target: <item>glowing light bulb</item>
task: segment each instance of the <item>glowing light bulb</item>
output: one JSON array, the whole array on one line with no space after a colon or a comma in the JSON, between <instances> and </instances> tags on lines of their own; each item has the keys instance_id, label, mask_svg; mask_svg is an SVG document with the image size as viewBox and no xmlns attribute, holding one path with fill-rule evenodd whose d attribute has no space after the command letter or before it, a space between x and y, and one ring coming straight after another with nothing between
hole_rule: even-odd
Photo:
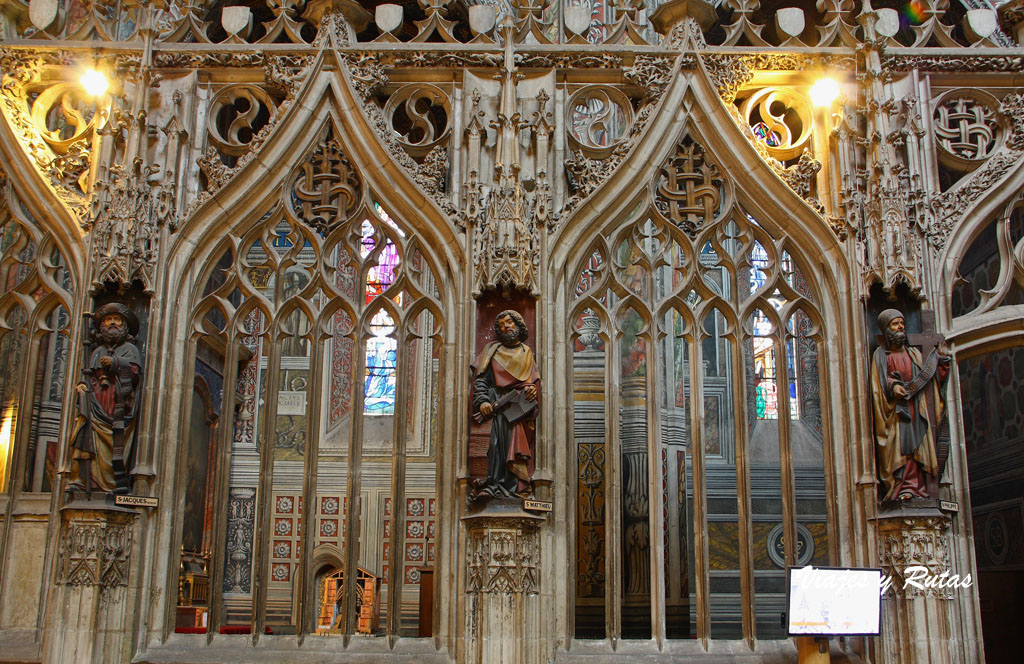
<instances>
[{"instance_id":1,"label":"glowing light bulb","mask_svg":"<svg viewBox=\"0 0 1024 664\"><path fill-rule=\"evenodd\" d=\"M107 91L109 84L105 76L100 72L91 68L81 76L80 82L83 87L90 96L98 97L102 95Z\"/></svg>"},{"instance_id":2,"label":"glowing light bulb","mask_svg":"<svg viewBox=\"0 0 1024 664\"><path fill-rule=\"evenodd\" d=\"M830 78L821 78L812 87L809 92L812 103L816 106L826 107L831 105L839 95L839 86L837 82Z\"/></svg>"}]
</instances>

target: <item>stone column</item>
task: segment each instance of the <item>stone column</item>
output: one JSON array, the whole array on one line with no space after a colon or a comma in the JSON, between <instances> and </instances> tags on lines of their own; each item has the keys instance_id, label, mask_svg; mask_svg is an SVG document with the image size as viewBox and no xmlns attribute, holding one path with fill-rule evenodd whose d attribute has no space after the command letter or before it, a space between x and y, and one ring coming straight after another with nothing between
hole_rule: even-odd
<instances>
[{"instance_id":1,"label":"stone column","mask_svg":"<svg viewBox=\"0 0 1024 664\"><path fill-rule=\"evenodd\" d=\"M956 650L949 645L956 593L969 592L948 586L950 577L955 572L950 567L950 517L933 507L901 507L885 511L876 518L881 554L880 559L883 577L890 576L893 586L883 594L881 645L878 661L887 662L946 664L953 662L952 653ZM907 569L915 566L926 567L928 579L943 578L945 587L928 587L924 579L917 582L925 588L905 583L908 577L913 578L913 572Z\"/></svg>"},{"instance_id":2,"label":"stone column","mask_svg":"<svg viewBox=\"0 0 1024 664\"><path fill-rule=\"evenodd\" d=\"M545 661L542 634L544 618L539 594L540 578L540 550L538 529L544 518L523 511L520 502L491 500L483 511L462 518L468 530L467 546L466 617L465 627L466 649L464 661L476 664L501 662L511 664L540 663Z\"/></svg>"},{"instance_id":3,"label":"stone column","mask_svg":"<svg viewBox=\"0 0 1024 664\"><path fill-rule=\"evenodd\" d=\"M131 565L136 543L139 539L137 511L116 507L101 498L88 501L77 500L62 509L59 542L54 583L45 661L52 663L120 663L130 661L132 654L132 618L138 592L138 564Z\"/></svg>"}]
</instances>

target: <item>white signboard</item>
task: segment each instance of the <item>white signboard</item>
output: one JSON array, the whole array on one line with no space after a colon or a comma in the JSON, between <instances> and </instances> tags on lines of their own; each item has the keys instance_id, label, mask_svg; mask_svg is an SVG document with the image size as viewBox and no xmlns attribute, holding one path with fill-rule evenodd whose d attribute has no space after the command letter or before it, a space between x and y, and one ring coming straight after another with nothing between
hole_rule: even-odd
<instances>
[{"instance_id":1,"label":"white signboard","mask_svg":"<svg viewBox=\"0 0 1024 664\"><path fill-rule=\"evenodd\" d=\"M792 636L821 636L878 635L880 626L881 590L882 575L880 569L828 568L808 566L788 568L789 581L787 603L788 633Z\"/></svg>"},{"instance_id":2,"label":"white signboard","mask_svg":"<svg viewBox=\"0 0 1024 664\"><path fill-rule=\"evenodd\" d=\"M283 390L279 392L278 403L278 415L304 415L306 412L306 393L303 391L285 391Z\"/></svg>"}]
</instances>

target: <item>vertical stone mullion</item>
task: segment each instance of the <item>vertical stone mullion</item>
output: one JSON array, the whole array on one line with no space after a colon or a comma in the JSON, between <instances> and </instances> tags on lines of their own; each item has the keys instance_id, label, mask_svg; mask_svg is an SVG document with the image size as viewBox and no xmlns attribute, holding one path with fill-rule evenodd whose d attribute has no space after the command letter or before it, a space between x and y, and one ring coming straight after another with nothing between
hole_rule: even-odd
<instances>
[{"instance_id":1,"label":"vertical stone mullion","mask_svg":"<svg viewBox=\"0 0 1024 664\"><path fill-rule=\"evenodd\" d=\"M605 433L607 477L606 502L606 538L605 542L606 556L606 637L614 644L621 638L623 597L622 588L623 578L622 543L622 482L620 429L621 385L621 360L619 348L622 339L616 323L616 309L609 317L609 339L607 343L605 401L607 410L605 415L606 429Z\"/></svg>"},{"instance_id":2,"label":"vertical stone mullion","mask_svg":"<svg viewBox=\"0 0 1024 664\"><path fill-rule=\"evenodd\" d=\"M346 494L348 503L345 518L344 565L344 597L340 624L344 625L344 637L346 644L355 630L357 616L355 610L355 586L358 569L358 544L360 532L361 510L361 481L364 414L366 357L364 327L362 319L356 321L353 333L353 347L356 357L352 368L353 374L349 389L353 389L352 408L352 418L350 432L348 472Z\"/></svg>"},{"instance_id":3,"label":"vertical stone mullion","mask_svg":"<svg viewBox=\"0 0 1024 664\"><path fill-rule=\"evenodd\" d=\"M272 528L274 453L274 438L276 431L282 341L280 327L282 320L269 321L270 350L266 374L266 397L263 412L263 423L257 443L260 451L259 472L259 486L257 496L257 512L259 526L253 553L253 581L254 609L252 619L252 641L256 644L265 625L268 587L269 581L265 563L267 546ZM259 378L257 377L257 400L259 393Z\"/></svg>"},{"instance_id":4,"label":"vertical stone mullion","mask_svg":"<svg viewBox=\"0 0 1024 664\"><path fill-rule=\"evenodd\" d=\"M649 512L651 577L650 582L651 623L652 635L661 650L663 646L666 632L665 570L664 503L664 490L662 478L662 443L660 409L661 398L665 393L665 386L657 362L657 343L662 339L658 332L659 320L652 318L650 322L650 332L646 341L646 412L648 431L648 450Z\"/></svg>"},{"instance_id":5,"label":"vertical stone mullion","mask_svg":"<svg viewBox=\"0 0 1024 664\"><path fill-rule=\"evenodd\" d=\"M787 344L786 321L782 321L782 326L772 341L776 358L776 391L778 403L779 448L782 489L782 506L783 532L785 540L785 559L787 567L795 565L797 560L797 534L795 518L796 495L794 471L790 436L791 432L791 416L789 392L789 378Z\"/></svg>"},{"instance_id":6,"label":"vertical stone mullion","mask_svg":"<svg viewBox=\"0 0 1024 664\"><path fill-rule=\"evenodd\" d=\"M220 627L223 602L223 583L225 567L227 532L227 512L229 501L230 477L230 465L235 426L234 415L237 390L240 338L229 339L227 356L224 369L225 373L221 412L225 421L218 431L218 458L216 479L217 485L214 492L213 544L210 565L210 592L208 626L208 643ZM199 342L195 339L193 346Z\"/></svg>"},{"instance_id":7,"label":"vertical stone mullion","mask_svg":"<svg viewBox=\"0 0 1024 664\"><path fill-rule=\"evenodd\" d=\"M184 511L179 509L179 499L184 504L186 478L184 473L179 473L177 478L172 479L171 483L175 485L173 507L170 516L170 529L171 551L181 552L182 524L184 517ZM162 636L166 639L175 624L177 587L175 576L171 571L165 580L166 604L164 614L164 623L161 627ZM194 370L198 344L201 336L195 335L187 343L184 367L192 367L183 371L178 386L179 396L191 395L188 385L191 378L193 391L195 386ZM189 431L191 424L191 399L181 398L176 419L182 426L181 431ZM210 444L212 449L217 450L216 442L221 436L221 429L226 427L219 427L211 437ZM213 459L214 463L208 466L208 472L215 482L219 479L219 474L215 473L217 459ZM180 467L184 451L187 447L183 445L178 448L174 465ZM208 603L208 609L212 608L214 587L211 580ZM212 580L213 555L207 569ZM172 570L181 568L174 566L172 553L172 560L166 569ZM210 629L212 616L207 614L207 628ZM207 486L210 495L217 495L213 487Z\"/></svg>"},{"instance_id":8,"label":"vertical stone mullion","mask_svg":"<svg viewBox=\"0 0 1024 664\"><path fill-rule=\"evenodd\" d=\"M298 603L299 617L297 626L300 645L305 635L315 630L315 625L311 625L311 615L310 606L315 606L314 578L312 569L313 551L317 534L313 529L316 524L315 514L318 508L317 491L321 406L323 402L321 391L323 383L323 363L322 356L326 336L320 333L319 321L313 320L311 326L309 364L310 379L307 400L307 410L305 427L306 445L302 490L301 539L302 544L299 566L299 580Z\"/></svg>"},{"instance_id":9,"label":"vertical stone mullion","mask_svg":"<svg viewBox=\"0 0 1024 664\"><path fill-rule=\"evenodd\" d=\"M401 598L404 582L404 574L399 574L404 556L406 519L405 498L407 437L408 431L406 413L414 406L407 388L410 374L409 345L412 336L409 332L410 322L407 316L396 322L396 331L401 330L396 357L396 382L395 413L393 425L393 448L391 492L392 514L391 544L388 559L388 611L386 632L392 646L397 636L401 622ZM431 405L425 404L428 411Z\"/></svg>"},{"instance_id":10,"label":"vertical stone mullion","mask_svg":"<svg viewBox=\"0 0 1024 664\"><path fill-rule=\"evenodd\" d=\"M734 407L735 464L738 510L738 544L741 591L742 628L744 637L749 647L753 647L755 633L754 584L751 509L750 470L748 461L747 446L749 433L747 423L746 372L744 341L739 309L736 305L737 318L735 330L732 336L732 394ZM738 293L738 284L732 289Z\"/></svg>"},{"instance_id":11,"label":"vertical stone mullion","mask_svg":"<svg viewBox=\"0 0 1024 664\"><path fill-rule=\"evenodd\" d=\"M690 421L688 425L692 434L689 442L692 462L694 543L694 571L697 625L696 636L707 650L710 633L710 603L709 556L707 530L707 509L706 464L703 437L704 405L702 341L704 336L702 319L698 316L689 342L691 343L689 364L691 396Z\"/></svg>"}]
</instances>

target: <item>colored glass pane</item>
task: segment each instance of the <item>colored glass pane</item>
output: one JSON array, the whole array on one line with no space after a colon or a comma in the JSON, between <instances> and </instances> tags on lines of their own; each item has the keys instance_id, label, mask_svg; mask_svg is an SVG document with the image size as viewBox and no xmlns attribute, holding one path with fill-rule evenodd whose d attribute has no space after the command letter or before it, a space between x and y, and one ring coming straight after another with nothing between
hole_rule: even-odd
<instances>
[{"instance_id":1,"label":"colored glass pane","mask_svg":"<svg viewBox=\"0 0 1024 664\"><path fill-rule=\"evenodd\" d=\"M394 321L386 311L380 310L371 318L370 331L371 336L366 340L366 358L364 412L375 414L393 414L395 401L397 342L392 335L395 329Z\"/></svg>"}]
</instances>

